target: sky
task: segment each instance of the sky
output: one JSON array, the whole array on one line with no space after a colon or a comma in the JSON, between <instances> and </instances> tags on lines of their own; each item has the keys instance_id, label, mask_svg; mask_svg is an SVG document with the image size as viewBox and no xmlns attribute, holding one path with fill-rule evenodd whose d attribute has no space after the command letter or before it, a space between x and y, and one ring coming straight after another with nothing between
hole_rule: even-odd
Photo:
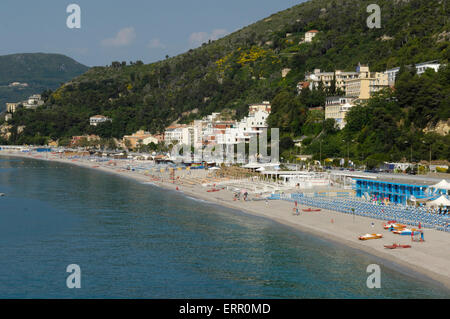
<instances>
[{"instance_id":1,"label":"sky","mask_svg":"<svg viewBox=\"0 0 450 319\"><path fill-rule=\"evenodd\" d=\"M26 0L0 0L0 55L39 52L64 54L88 66L103 66L115 61L131 61L142 60L145 64L163 59L166 55L173 56L199 46L210 39L217 39L282 10L289 8L305 0L130 0L42 0L38 1ZM68 28L67 21L73 12L66 9L71 4L77 4L80 9L80 28Z\"/></svg>"}]
</instances>

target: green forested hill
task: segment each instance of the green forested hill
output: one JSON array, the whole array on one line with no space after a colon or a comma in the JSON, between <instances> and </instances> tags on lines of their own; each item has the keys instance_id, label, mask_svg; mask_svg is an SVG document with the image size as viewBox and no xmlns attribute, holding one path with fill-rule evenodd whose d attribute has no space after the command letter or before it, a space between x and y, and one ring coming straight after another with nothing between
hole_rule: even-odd
<instances>
[{"instance_id":1,"label":"green forested hill","mask_svg":"<svg viewBox=\"0 0 450 319\"><path fill-rule=\"evenodd\" d=\"M209 113L226 109L235 109L238 117L245 115L248 104L268 100L276 102L270 120L271 125L280 127L283 136L290 139L304 135L310 136L307 151L314 152L318 138L334 138L333 147L325 148L324 156L342 155L342 132L326 130L329 134L323 134L325 126L312 119L317 115L307 109L312 106L323 105L325 95L333 92L312 91L296 96L295 89L297 82L303 79L305 72L318 68L331 71L335 69L354 70L358 62L369 64L372 71L383 71L388 68L431 60L437 60L447 64L450 56L449 21L450 11L444 0L381 0L376 2L381 8L381 29L369 29L366 25L367 13L366 8L373 0L311 0L257 22L223 38L203 45L199 48L156 63L145 65L138 61L131 65L115 62L108 67L95 67L61 87L51 94L45 107L35 112L23 112L12 121L15 126L26 125L23 135L13 136L16 142L42 141L47 137L56 138L90 132L88 117L95 114L105 114L113 119L112 125L97 132L104 136L120 137L142 128L154 132L158 132L175 120L186 122ZM406 110L393 125L408 125L398 130L420 130L429 123L415 123L417 118L408 114L414 113L413 106L401 105ZM446 118L444 99L422 109L433 113L429 120L435 122ZM311 43L299 44L304 32L314 28L320 31ZM387 152L381 146L381 139L361 157ZM286 78L281 78L281 71L284 67L291 69ZM403 147L388 150L399 154L407 151ZM190 113L194 108L199 111ZM288 148L292 143L285 143Z\"/></svg>"},{"instance_id":2,"label":"green forested hill","mask_svg":"<svg viewBox=\"0 0 450 319\"><path fill-rule=\"evenodd\" d=\"M17 102L27 98L30 94L40 93L47 89L56 89L63 83L87 71L87 67L66 56L58 54L29 53L23 54L15 54L0 56L0 110L3 110L5 102ZM13 82L27 83L28 87L9 87L8 85Z\"/></svg>"}]
</instances>

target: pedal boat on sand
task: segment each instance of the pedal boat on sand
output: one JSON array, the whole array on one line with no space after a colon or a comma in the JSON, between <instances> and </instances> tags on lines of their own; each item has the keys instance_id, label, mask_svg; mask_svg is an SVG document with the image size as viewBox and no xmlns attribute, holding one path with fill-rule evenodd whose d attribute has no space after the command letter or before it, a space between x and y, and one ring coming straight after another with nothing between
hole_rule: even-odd
<instances>
[{"instance_id":1,"label":"pedal boat on sand","mask_svg":"<svg viewBox=\"0 0 450 319\"><path fill-rule=\"evenodd\" d=\"M302 211L307 212L317 212L322 210L320 209L316 209L309 208L305 209L302 209Z\"/></svg>"},{"instance_id":2,"label":"pedal boat on sand","mask_svg":"<svg viewBox=\"0 0 450 319\"><path fill-rule=\"evenodd\" d=\"M391 224L387 223L389 224L384 224L383 227L384 229L389 230L400 230L406 228L406 225L401 224L397 223L389 223Z\"/></svg>"},{"instance_id":3,"label":"pedal boat on sand","mask_svg":"<svg viewBox=\"0 0 450 319\"><path fill-rule=\"evenodd\" d=\"M382 238L384 236L381 234L364 234L366 235L359 236L358 239L361 240L378 239Z\"/></svg>"},{"instance_id":4,"label":"pedal boat on sand","mask_svg":"<svg viewBox=\"0 0 450 319\"><path fill-rule=\"evenodd\" d=\"M385 248L389 249L404 248L411 248L411 245L403 245L397 244L393 244L391 245L384 245Z\"/></svg>"},{"instance_id":5,"label":"pedal boat on sand","mask_svg":"<svg viewBox=\"0 0 450 319\"><path fill-rule=\"evenodd\" d=\"M421 234L419 233L422 232L416 229L411 229L403 228L405 229L397 230L393 231L394 234L404 235L408 235L410 236L414 234L415 235Z\"/></svg>"}]
</instances>

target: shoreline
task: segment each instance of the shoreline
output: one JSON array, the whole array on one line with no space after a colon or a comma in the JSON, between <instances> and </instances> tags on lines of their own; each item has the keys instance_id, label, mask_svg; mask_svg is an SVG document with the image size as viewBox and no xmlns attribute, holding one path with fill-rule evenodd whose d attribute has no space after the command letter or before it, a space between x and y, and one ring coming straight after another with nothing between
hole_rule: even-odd
<instances>
[{"instance_id":1,"label":"shoreline","mask_svg":"<svg viewBox=\"0 0 450 319\"><path fill-rule=\"evenodd\" d=\"M233 193L225 189L218 192L210 193L206 192L206 187L199 185L191 185L166 181L154 181L149 176L117 167L108 167L95 162L80 159L76 161L48 156L37 157L30 153L10 152L0 151L0 156L25 158L63 163L96 170L131 179L138 182L179 193L191 198L203 200L208 203L223 206L250 215L263 218L287 227L294 231L299 231L354 249L378 259L388 268L402 272L406 275L422 281L427 281L448 291L450 296L450 254L444 255L450 244L450 236L442 231L430 230L425 231L425 243L411 243L409 236L394 235L382 228L382 221L360 216L354 217L342 213L326 210L319 212L302 212L299 205L300 216L296 216L292 214L293 203L281 200L269 200L267 205L265 201L234 201L232 197ZM363 241L358 240L357 236L374 232L383 234L383 239ZM395 243L410 244L414 247L408 249L385 249L383 245ZM369 226L373 222L376 227ZM428 264L423 264L426 260Z\"/></svg>"}]
</instances>

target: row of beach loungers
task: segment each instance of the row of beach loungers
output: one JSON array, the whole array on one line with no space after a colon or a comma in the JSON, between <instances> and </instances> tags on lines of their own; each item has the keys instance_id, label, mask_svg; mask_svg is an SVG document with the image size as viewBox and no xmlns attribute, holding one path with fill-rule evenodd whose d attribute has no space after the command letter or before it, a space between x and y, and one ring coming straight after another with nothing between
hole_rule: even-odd
<instances>
[{"instance_id":1,"label":"row of beach loungers","mask_svg":"<svg viewBox=\"0 0 450 319\"><path fill-rule=\"evenodd\" d=\"M450 216L428 213L425 208L399 205L378 205L355 198L325 197L309 197L301 194L272 194L268 199L279 199L291 201L296 201L300 204L349 214L353 214L359 216L363 216L387 221L394 220L400 223L407 224L413 226L420 226L424 228L436 229L442 231L450 232Z\"/></svg>"}]
</instances>

